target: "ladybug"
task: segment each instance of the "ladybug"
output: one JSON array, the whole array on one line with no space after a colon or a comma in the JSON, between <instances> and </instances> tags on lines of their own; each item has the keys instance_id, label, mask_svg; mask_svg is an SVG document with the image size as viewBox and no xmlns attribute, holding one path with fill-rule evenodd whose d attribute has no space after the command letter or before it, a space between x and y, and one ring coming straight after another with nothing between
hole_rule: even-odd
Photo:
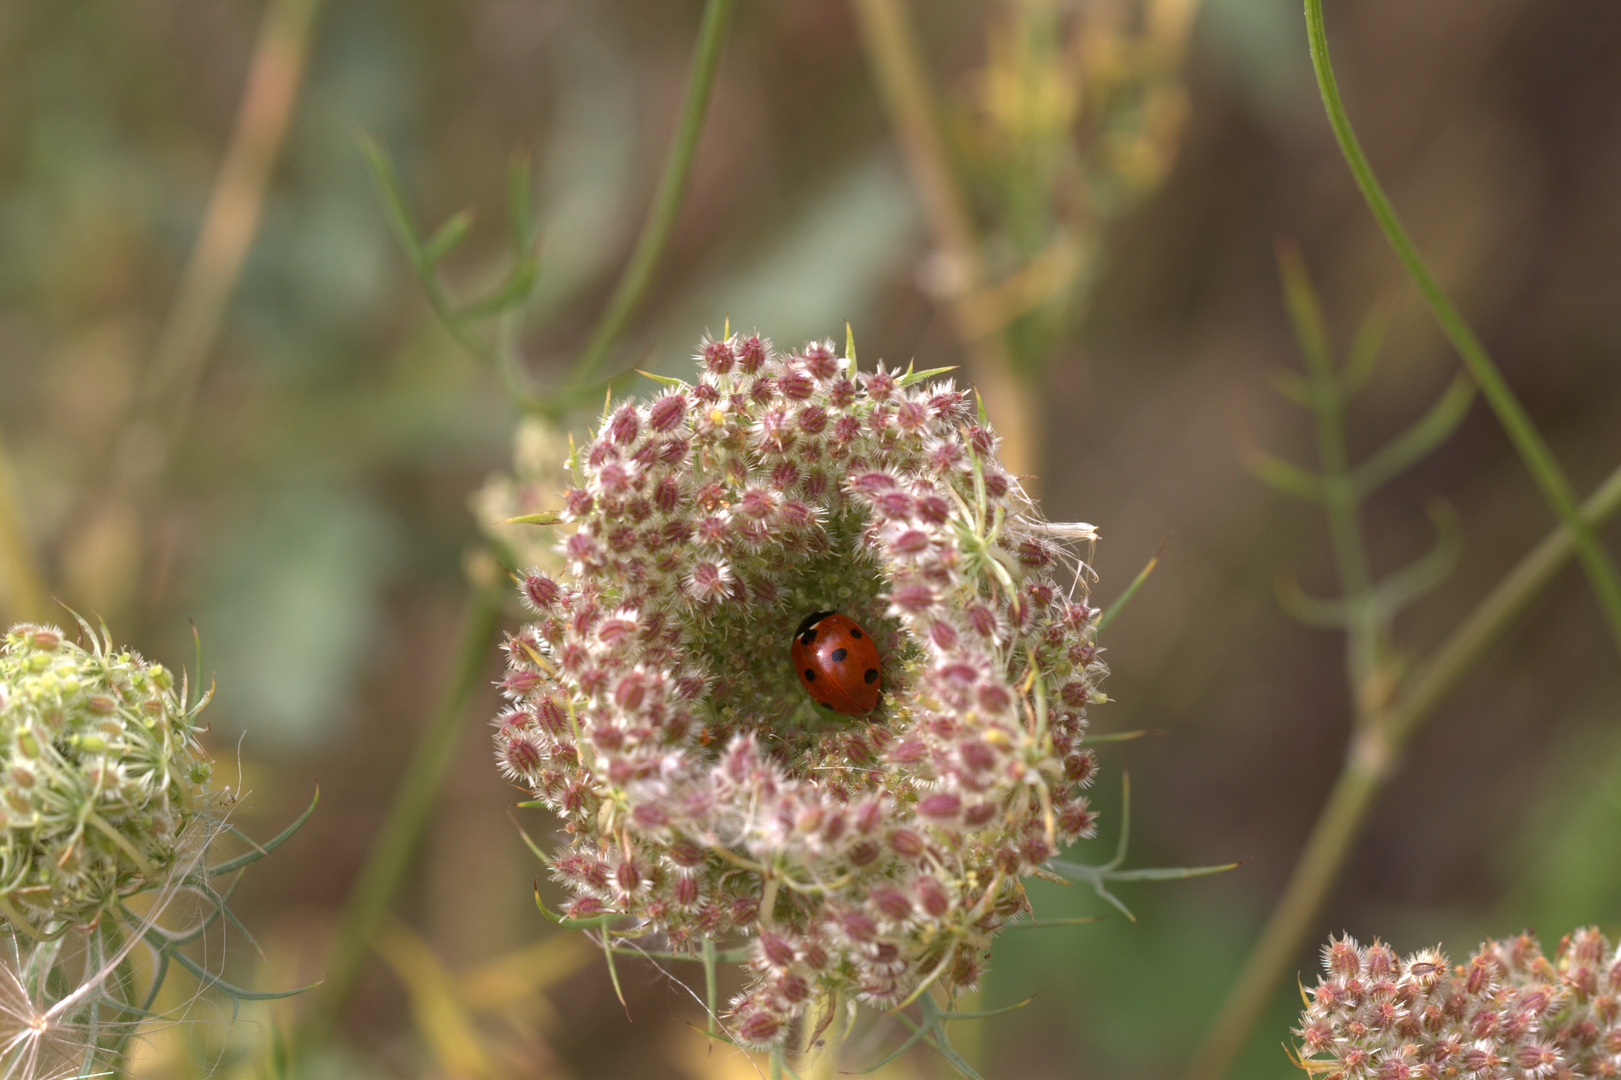
<instances>
[{"instance_id":1,"label":"ladybug","mask_svg":"<svg viewBox=\"0 0 1621 1080\"><path fill-rule=\"evenodd\" d=\"M859 715L869 712L877 705L881 689L880 674L881 660L873 641L854 620L835 612L813 612L800 623L790 648L790 658L800 683L811 697L822 706L845 715Z\"/></svg>"}]
</instances>

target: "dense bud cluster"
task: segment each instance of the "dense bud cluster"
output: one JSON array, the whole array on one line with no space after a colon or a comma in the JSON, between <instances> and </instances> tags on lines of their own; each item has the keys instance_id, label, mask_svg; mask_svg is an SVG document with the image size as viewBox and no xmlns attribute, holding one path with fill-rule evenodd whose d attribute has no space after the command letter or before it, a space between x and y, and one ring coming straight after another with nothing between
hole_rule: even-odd
<instances>
[{"instance_id":1,"label":"dense bud cluster","mask_svg":"<svg viewBox=\"0 0 1621 1080\"><path fill-rule=\"evenodd\" d=\"M19 623L8 631L0 648L0 911L10 921L36 927L91 924L127 894L156 883L193 841L189 824L209 807L209 766L197 742L197 715L207 698L190 704L167 669L120 650L85 626L86 648L69 640L55 627Z\"/></svg>"},{"instance_id":2,"label":"dense bud cluster","mask_svg":"<svg viewBox=\"0 0 1621 1080\"><path fill-rule=\"evenodd\" d=\"M1298 1035L1302 1062L1310 1072L1335 1080L1413 1080L1447 1077L1569 1080L1621 1077L1621 955L1596 928L1584 928L1564 938L1551 962L1531 934L1485 943L1466 965L1451 968L1439 950L1424 950L1403 960L1381 942L1362 949L1350 938L1331 939L1323 953L1326 972L1310 995Z\"/></svg>"},{"instance_id":3,"label":"dense bud cluster","mask_svg":"<svg viewBox=\"0 0 1621 1080\"><path fill-rule=\"evenodd\" d=\"M703 342L697 384L673 383L651 402L613 406L572 460L561 545L565 574L528 573L521 594L536 618L507 641L506 699L495 739L500 768L560 815L568 835L552 869L574 895L565 912L576 919L621 915L621 931L662 934L671 949L692 950L705 940L749 939L751 984L732 1004L729 1029L743 1043L780 1042L793 1022L838 998L894 1006L928 979L948 989L975 985L997 929L1029 910L1020 879L1096 826L1083 791L1095 769L1083 715L1105 670L1092 644L1097 612L1086 605L1082 568L1064 544L1093 538L1089 525L1049 526L996 458L996 436L976 418L967 393L905 372L858 373L825 342L782 356L758 335ZM789 669L789 643L806 614L837 610L868 630L881 655L883 699L870 714L847 718L816 707Z\"/></svg>"}]
</instances>

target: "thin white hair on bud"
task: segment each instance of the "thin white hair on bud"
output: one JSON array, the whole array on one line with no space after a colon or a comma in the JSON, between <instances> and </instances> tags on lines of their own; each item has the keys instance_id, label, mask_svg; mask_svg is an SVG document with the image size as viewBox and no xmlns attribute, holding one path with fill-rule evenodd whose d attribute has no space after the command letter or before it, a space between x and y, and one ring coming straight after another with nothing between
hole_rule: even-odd
<instances>
[{"instance_id":1,"label":"thin white hair on bud","mask_svg":"<svg viewBox=\"0 0 1621 1080\"><path fill-rule=\"evenodd\" d=\"M88 934L82 969L73 979L74 989L52 1001L46 989L52 969L63 970L62 937L34 943L25 951L14 933L9 957L0 957L0 1080L50 1080L79 1075L104 1075L90 1072L92 1056L101 1051L100 1037L116 1033L132 1034L139 1021L119 1023L101 1019L92 1024L78 1018L110 984L120 983L119 969L139 944L151 945L146 939L181 893L197 889L190 878L202 864L213 839L225 828L222 820L197 817L187 828L193 835L187 856L171 865L144 915L122 927L121 944L110 953L100 950L96 934Z\"/></svg>"},{"instance_id":2,"label":"thin white hair on bud","mask_svg":"<svg viewBox=\"0 0 1621 1080\"><path fill-rule=\"evenodd\" d=\"M1094 525L1084 522L1054 522L1024 518L1026 524L1033 530L1045 532L1058 542L1073 543L1095 543L1100 537Z\"/></svg>"}]
</instances>

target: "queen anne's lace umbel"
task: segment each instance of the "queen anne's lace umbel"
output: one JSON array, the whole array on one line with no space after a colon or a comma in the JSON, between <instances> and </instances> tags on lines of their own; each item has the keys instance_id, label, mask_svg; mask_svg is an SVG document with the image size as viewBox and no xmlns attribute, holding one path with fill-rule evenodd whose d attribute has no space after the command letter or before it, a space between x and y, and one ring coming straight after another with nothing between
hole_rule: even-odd
<instances>
[{"instance_id":1,"label":"queen anne's lace umbel","mask_svg":"<svg viewBox=\"0 0 1621 1080\"><path fill-rule=\"evenodd\" d=\"M169 671L113 644L84 626L88 648L71 641L57 627L17 623L0 642L0 911L9 919L43 927L92 924L128 894L154 885L200 838L191 823L210 818L216 797L209 786L211 767L198 742L198 714L208 699L190 702Z\"/></svg>"},{"instance_id":2,"label":"queen anne's lace umbel","mask_svg":"<svg viewBox=\"0 0 1621 1080\"><path fill-rule=\"evenodd\" d=\"M614 407L572 461L559 579L531 570L521 590L536 619L508 640L507 700L495 739L500 768L559 814L569 837L553 861L554 877L574 892L568 916L624 915L629 932L659 933L679 952L709 940L749 938L751 985L732 1005L731 1033L751 1045L777 1042L809 1007L841 999L893 1006L929 979L948 989L975 985L992 935L1029 908L1020 880L1077 838L1093 835L1095 816L1082 792L1095 772L1084 712L1105 670L1093 643L1097 612L1085 603L1084 570L1064 544L1094 538L1089 525L1048 525L997 459L995 435L975 418L967 392L895 371L859 374L825 342L784 357L758 336L704 342L697 385L674 384L652 402ZM870 633L882 656L882 702L854 719L817 708L797 683L787 657L795 628L811 611L841 611Z\"/></svg>"},{"instance_id":3,"label":"queen anne's lace umbel","mask_svg":"<svg viewBox=\"0 0 1621 1080\"><path fill-rule=\"evenodd\" d=\"M1451 968L1439 950L1424 950L1403 960L1379 941L1364 949L1348 937L1332 939L1322 952L1325 973L1309 996L1299 1029L1301 1062L1311 1074L1334 1080L1413 1080L1448 1077L1568 1080L1621 1077L1621 955L1596 928L1588 927L1565 937L1551 961L1531 934L1485 943L1466 965Z\"/></svg>"}]
</instances>

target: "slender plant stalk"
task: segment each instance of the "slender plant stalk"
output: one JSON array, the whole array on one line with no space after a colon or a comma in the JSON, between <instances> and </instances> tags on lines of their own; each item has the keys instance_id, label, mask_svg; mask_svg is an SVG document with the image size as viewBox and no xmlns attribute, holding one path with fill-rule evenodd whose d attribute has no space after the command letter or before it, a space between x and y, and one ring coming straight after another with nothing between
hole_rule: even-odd
<instances>
[{"instance_id":1,"label":"slender plant stalk","mask_svg":"<svg viewBox=\"0 0 1621 1080\"><path fill-rule=\"evenodd\" d=\"M1322 493L1345 608L1355 616L1347 626L1347 677L1355 697L1358 723L1365 722L1367 692L1380 650L1382 633L1377 621L1371 618L1372 573L1358 518L1359 495L1353 478L1345 435L1345 397L1335 367L1320 309L1310 288L1302 260L1293 246L1282 246L1279 252L1286 297L1299 339L1308 373L1309 403L1315 415L1319 442Z\"/></svg>"},{"instance_id":2,"label":"slender plant stalk","mask_svg":"<svg viewBox=\"0 0 1621 1080\"><path fill-rule=\"evenodd\" d=\"M934 105L918 42L903 0L853 0L865 46L910 173L938 247L958 280L951 304L953 322L972 365L971 376L1002 439L1001 455L1011 472L1029 476L1038 470L1042 441L1038 425L1040 416L1029 389L1015 374L1004 339L994 324L988 332L977 301L988 282L974 229L939 132Z\"/></svg>"},{"instance_id":3,"label":"slender plant stalk","mask_svg":"<svg viewBox=\"0 0 1621 1080\"><path fill-rule=\"evenodd\" d=\"M1502 637L1577 551L1576 532L1562 524L1529 552L1465 618L1436 653L1413 676L1397 699L1357 728L1348 759L1277 906L1188 1071L1189 1078L1221 1077L1242 1047L1311 928L1376 795L1387 782L1400 752L1420 725ZM1579 509L1585 529L1599 529L1621 511L1621 468L1617 468Z\"/></svg>"},{"instance_id":4,"label":"slender plant stalk","mask_svg":"<svg viewBox=\"0 0 1621 1080\"><path fill-rule=\"evenodd\" d=\"M495 587L475 587L467 599L455 649L453 666L405 774L399 782L382 827L346 903L329 957L325 979L295 1041L295 1053L305 1054L326 1042L353 992L378 929L420 845L463 728L463 718L481 672L488 663L498 627L501 595Z\"/></svg>"},{"instance_id":5,"label":"slender plant stalk","mask_svg":"<svg viewBox=\"0 0 1621 1080\"><path fill-rule=\"evenodd\" d=\"M1621 650L1621 581L1611 560L1577 512L1575 496L1552 452L1470 327L1449 301L1413 244L1360 147L1342 102L1329 59L1321 0L1304 0L1311 57L1329 123L1361 193L1401 263L1422 294L1435 319L1464 362L1559 520L1571 529L1577 553L1602 609L1617 647Z\"/></svg>"},{"instance_id":6,"label":"slender plant stalk","mask_svg":"<svg viewBox=\"0 0 1621 1080\"><path fill-rule=\"evenodd\" d=\"M235 123L205 214L204 221L155 346L151 376L145 387L144 410L154 419L161 417L171 439L184 425L221 326L222 320L260 221L271 172L280 152L301 87L319 0L275 0L265 12Z\"/></svg>"},{"instance_id":7,"label":"slender plant stalk","mask_svg":"<svg viewBox=\"0 0 1621 1080\"><path fill-rule=\"evenodd\" d=\"M737 0L708 0L704 9L680 119L649 214L625 268L593 332L577 360L573 384L577 391L595 376L647 290L684 201L726 35Z\"/></svg>"},{"instance_id":8,"label":"slender plant stalk","mask_svg":"<svg viewBox=\"0 0 1621 1080\"><path fill-rule=\"evenodd\" d=\"M13 620L40 621L46 618L47 592L43 574L28 535L19 493L16 488L14 474L4 441L0 438L0 601L4 601L5 623Z\"/></svg>"}]
</instances>

